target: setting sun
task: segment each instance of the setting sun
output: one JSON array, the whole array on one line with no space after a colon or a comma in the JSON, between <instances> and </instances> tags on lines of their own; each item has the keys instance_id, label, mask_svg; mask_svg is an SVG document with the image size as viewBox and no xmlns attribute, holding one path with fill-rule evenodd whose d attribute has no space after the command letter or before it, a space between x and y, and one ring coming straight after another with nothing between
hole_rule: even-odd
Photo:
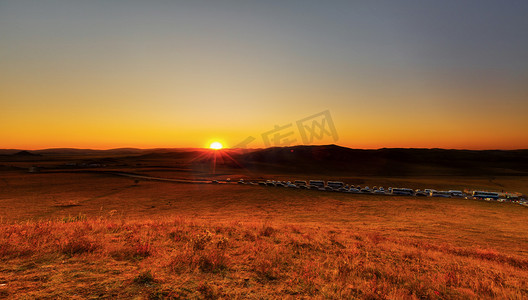
<instances>
[{"instance_id":1,"label":"setting sun","mask_svg":"<svg viewBox=\"0 0 528 300\"><path fill-rule=\"evenodd\" d=\"M223 145L219 142L214 142L210 144L210 149L218 150L223 148Z\"/></svg>"}]
</instances>

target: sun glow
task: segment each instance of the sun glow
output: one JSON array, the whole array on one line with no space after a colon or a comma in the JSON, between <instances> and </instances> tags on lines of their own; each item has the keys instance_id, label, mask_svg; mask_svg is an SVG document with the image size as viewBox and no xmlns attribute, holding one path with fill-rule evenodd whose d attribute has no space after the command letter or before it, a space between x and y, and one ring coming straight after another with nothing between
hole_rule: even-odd
<instances>
[{"instance_id":1,"label":"sun glow","mask_svg":"<svg viewBox=\"0 0 528 300\"><path fill-rule=\"evenodd\" d=\"M217 150L219 150L223 148L223 145L219 142L214 142L210 144L210 149Z\"/></svg>"}]
</instances>

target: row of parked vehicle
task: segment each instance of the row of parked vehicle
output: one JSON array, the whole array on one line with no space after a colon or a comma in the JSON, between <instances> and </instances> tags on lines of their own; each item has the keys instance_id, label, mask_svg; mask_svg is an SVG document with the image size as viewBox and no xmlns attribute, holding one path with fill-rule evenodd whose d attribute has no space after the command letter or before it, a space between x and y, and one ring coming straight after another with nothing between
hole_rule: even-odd
<instances>
[{"instance_id":1,"label":"row of parked vehicle","mask_svg":"<svg viewBox=\"0 0 528 300\"><path fill-rule=\"evenodd\" d=\"M323 191L331 191L336 192L370 194L393 195L415 196L432 197L455 198L477 199L481 200L505 202L513 202L528 206L528 202L525 197L519 196L513 197L500 194L495 192L481 191L471 191L466 193L459 190L454 190L440 191L433 189L414 190L409 188L397 188L389 187L386 189L380 186L375 186L371 188L368 186L362 187L358 185L349 185L339 181L329 181L317 180L309 180L308 182L303 180L287 181L278 181L270 180L254 182L251 181L247 182L240 178L237 184L245 184L275 187L281 187L299 189L305 189ZM229 179L224 182L232 182ZM212 183L219 183L216 180Z\"/></svg>"},{"instance_id":2,"label":"row of parked vehicle","mask_svg":"<svg viewBox=\"0 0 528 300\"><path fill-rule=\"evenodd\" d=\"M325 183L323 180L309 180L308 182L303 180L287 181L278 181L270 180L254 182L252 181L245 181L241 179L236 183L243 184L301 189L305 189L323 191L329 191L351 193L373 194L392 195L417 196L429 197L458 198L474 199L491 201L508 202L512 202L528 206L528 202L525 197L519 194L512 196L512 194L504 193L500 194L495 192L481 191L472 191L465 193L459 190L438 191L433 189L414 190L409 188L398 188L388 187L387 189L375 186L371 188L368 186L363 187L359 186L349 185L339 181L329 181ZM219 180L212 180L211 183L219 184ZM227 178L224 182L231 183L231 179Z\"/></svg>"},{"instance_id":3,"label":"row of parked vehicle","mask_svg":"<svg viewBox=\"0 0 528 300\"><path fill-rule=\"evenodd\" d=\"M274 187L282 187L300 189L306 189L324 191L330 191L350 193L381 194L416 196L447 197L463 197L467 196L461 191L456 190L442 191L438 191L433 189L415 190L408 188L397 188L389 187L387 188L375 186L371 188L368 186L363 187L359 185L349 185L339 181L330 181L326 182L322 180L309 180L308 182L303 180L287 181L277 181L271 180L255 182L246 182L242 179L237 183L242 184L249 184Z\"/></svg>"}]
</instances>

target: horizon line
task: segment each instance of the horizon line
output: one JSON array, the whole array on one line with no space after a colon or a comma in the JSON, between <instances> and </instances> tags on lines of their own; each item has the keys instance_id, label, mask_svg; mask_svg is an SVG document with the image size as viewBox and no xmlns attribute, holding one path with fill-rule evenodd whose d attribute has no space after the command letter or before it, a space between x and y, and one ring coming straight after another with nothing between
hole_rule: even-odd
<instances>
[{"instance_id":1,"label":"horizon line","mask_svg":"<svg viewBox=\"0 0 528 300\"><path fill-rule=\"evenodd\" d=\"M324 144L310 145L298 144L300 145L282 146L259 147L253 148L233 148L225 147L220 150L259 150L277 148L311 147L335 146L355 150L372 150L395 149L411 149L434 150L434 149L441 150L477 151L511 151L528 150L528 148L502 149L498 148L473 149L465 148L453 148L431 147L391 147L369 148L356 148L344 146L336 144ZM106 148L87 148L65 147L52 147L50 148L27 149L21 148L0 148L0 151L40 151L63 150L107 151L126 150L202 150L210 150L210 148L204 147L156 147L150 148L128 147Z\"/></svg>"}]
</instances>

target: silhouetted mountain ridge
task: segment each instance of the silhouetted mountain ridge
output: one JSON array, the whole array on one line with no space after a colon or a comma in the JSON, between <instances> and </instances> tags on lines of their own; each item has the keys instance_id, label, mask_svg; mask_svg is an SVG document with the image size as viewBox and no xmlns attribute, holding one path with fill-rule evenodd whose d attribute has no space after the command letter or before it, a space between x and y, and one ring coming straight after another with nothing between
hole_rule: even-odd
<instances>
[{"instance_id":1,"label":"silhouetted mountain ridge","mask_svg":"<svg viewBox=\"0 0 528 300\"><path fill-rule=\"evenodd\" d=\"M367 175L408 175L431 174L473 175L486 174L519 175L523 173L528 174L528 150L449 150L445 149L397 148L385 148L373 150L354 149L333 145L325 145L323 146L301 146L268 148L241 155L237 158L250 167L297 171L301 169L311 172L319 172L328 170Z\"/></svg>"},{"instance_id":2,"label":"silhouetted mountain ridge","mask_svg":"<svg viewBox=\"0 0 528 300\"><path fill-rule=\"evenodd\" d=\"M467 150L412 148L384 148L372 150L353 149L336 145L301 146L275 147L259 149L224 149L217 152L217 166L227 168L244 168L251 171L259 172L331 174L400 176L429 175L528 175L528 149L514 150ZM1 161L33 161L54 160L58 157L68 157L100 160L106 157L112 157L114 163L125 161L129 164L134 164L163 166L164 164L179 165L193 165L205 167L211 164L215 151L208 149L186 148L168 148L146 149L124 148L105 150L77 149L62 148L26 151L13 149L0 150Z\"/></svg>"}]
</instances>

